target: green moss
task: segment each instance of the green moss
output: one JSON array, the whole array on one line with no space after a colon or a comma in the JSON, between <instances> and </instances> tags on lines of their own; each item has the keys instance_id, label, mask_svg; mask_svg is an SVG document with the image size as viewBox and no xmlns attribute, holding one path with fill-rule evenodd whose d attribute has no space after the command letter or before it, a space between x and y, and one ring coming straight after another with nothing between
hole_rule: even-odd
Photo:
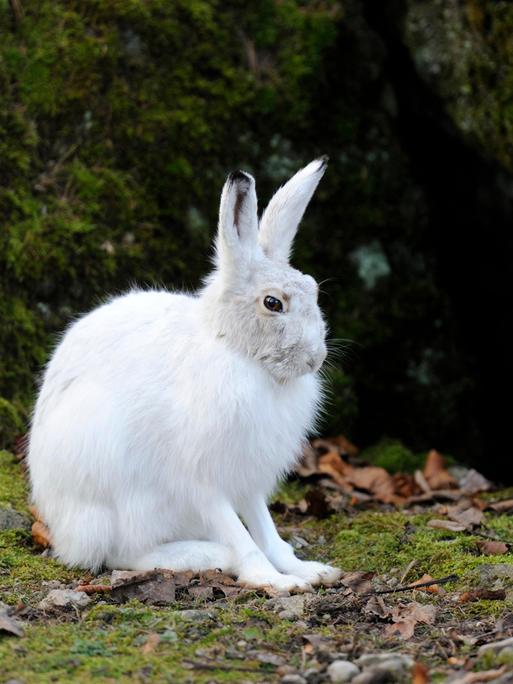
<instances>
[{"instance_id":1,"label":"green moss","mask_svg":"<svg viewBox=\"0 0 513 684\"><path fill-rule=\"evenodd\" d=\"M0 451L0 506L11 506L17 510L22 511L27 511L27 485L19 464L14 455L6 451Z\"/></svg>"},{"instance_id":2,"label":"green moss","mask_svg":"<svg viewBox=\"0 0 513 684\"><path fill-rule=\"evenodd\" d=\"M12 403L0 397L0 448L5 447L12 446L15 439L23 434L25 428L24 421L20 412Z\"/></svg>"},{"instance_id":3,"label":"green moss","mask_svg":"<svg viewBox=\"0 0 513 684\"><path fill-rule=\"evenodd\" d=\"M433 514L412 515L401 512L368 512L360 513L352 519L337 516L337 523L333 526L333 519L311 523L317 531L321 531L331 541L318 549L320 555L347 570L366 570L380 573L403 570L414 560L414 576L429 574L434 577L440 577L457 574L460 580L452 586L460 589L476 582L475 569L484 564L513 563L513 553L497 556L485 556L480 553L477 545L481 538L463 533L453 533L427 527L427 523ZM503 529L509 528L510 522L497 524L497 519L490 525Z\"/></svg>"},{"instance_id":4,"label":"green moss","mask_svg":"<svg viewBox=\"0 0 513 684\"><path fill-rule=\"evenodd\" d=\"M398 440L384 439L377 444L365 450L361 453L361 459L373 465L381 467L391 473L402 472L410 473L423 468L425 461L425 454L415 454Z\"/></svg>"}]
</instances>

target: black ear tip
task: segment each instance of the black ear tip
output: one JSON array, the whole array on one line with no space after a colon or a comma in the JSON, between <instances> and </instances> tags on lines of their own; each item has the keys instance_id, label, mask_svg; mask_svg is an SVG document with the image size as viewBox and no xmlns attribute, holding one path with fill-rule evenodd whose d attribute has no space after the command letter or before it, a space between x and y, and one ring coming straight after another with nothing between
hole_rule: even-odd
<instances>
[{"instance_id":1,"label":"black ear tip","mask_svg":"<svg viewBox=\"0 0 513 684\"><path fill-rule=\"evenodd\" d=\"M229 174L228 179L230 183L245 181L249 181L250 179L249 175L243 171L241 170L235 170Z\"/></svg>"},{"instance_id":2,"label":"black ear tip","mask_svg":"<svg viewBox=\"0 0 513 684\"><path fill-rule=\"evenodd\" d=\"M321 164L321 168L325 169L324 168L328 165L329 160L329 156L327 155L322 155L318 160Z\"/></svg>"}]
</instances>

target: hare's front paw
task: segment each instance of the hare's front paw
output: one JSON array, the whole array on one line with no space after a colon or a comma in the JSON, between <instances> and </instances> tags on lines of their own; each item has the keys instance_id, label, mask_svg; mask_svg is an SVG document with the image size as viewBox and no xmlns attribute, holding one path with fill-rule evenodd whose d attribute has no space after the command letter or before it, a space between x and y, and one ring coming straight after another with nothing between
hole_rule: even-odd
<instances>
[{"instance_id":1,"label":"hare's front paw","mask_svg":"<svg viewBox=\"0 0 513 684\"><path fill-rule=\"evenodd\" d=\"M239 576L238 581L241 585L252 588L260 588L280 592L288 592L299 593L312 592L312 587L308 580L302 578L294 575L287 575L276 572L277 573L252 573Z\"/></svg>"},{"instance_id":2,"label":"hare's front paw","mask_svg":"<svg viewBox=\"0 0 513 684\"><path fill-rule=\"evenodd\" d=\"M296 576L301 578L313 586L319 585L323 585L327 586L335 584L341 577L343 573L339 568L313 561L301 561L296 558L296 561L287 571L291 572Z\"/></svg>"}]
</instances>

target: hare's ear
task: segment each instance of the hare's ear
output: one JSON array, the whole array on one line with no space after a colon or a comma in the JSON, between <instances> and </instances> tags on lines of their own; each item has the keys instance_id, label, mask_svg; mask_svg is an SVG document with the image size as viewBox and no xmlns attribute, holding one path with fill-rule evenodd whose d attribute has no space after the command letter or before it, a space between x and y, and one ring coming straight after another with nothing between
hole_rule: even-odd
<instances>
[{"instance_id":1,"label":"hare's ear","mask_svg":"<svg viewBox=\"0 0 513 684\"><path fill-rule=\"evenodd\" d=\"M329 158L325 156L312 162L298 172L283 186L278 190L272 198L262 217L260 224L259 241L264 252L268 257L281 262L288 262L291 252L292 244L300 222L307 206L327 166Z\"/></svg>"},{"instance_id":2,"label":"hare's ear","mask_svg":"<svg viewBox=\"0 0 513 684\"><path fill-rule=\"evenodd\" d=\"M219 215L218 235L216 242L216 248L218 264L221 269L237 268L238 264L252 258L257 252L261 252L258 242L258 228L257 201L254 178L248 173L241 171L235 171L229 175L222 192Z\"/></svg>"}]
</instances>

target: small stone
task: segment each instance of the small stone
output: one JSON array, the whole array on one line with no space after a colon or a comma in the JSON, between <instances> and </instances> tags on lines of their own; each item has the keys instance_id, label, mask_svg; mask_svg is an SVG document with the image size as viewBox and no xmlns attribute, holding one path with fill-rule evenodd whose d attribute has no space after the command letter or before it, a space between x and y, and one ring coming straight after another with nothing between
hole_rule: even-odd
<instances>
[{"instance_id":1,"label":"small stone","mask_svg":"<svg viewBox=\"0 0 513 684\"><path fill-rule=\"evenodd\" d=\"M248 658L253 658L257 660L262 663L267 664L273 665L278 667L286 664L285 658L277 654L272 653L268 652L256 651L250 651L246 654Z\"/></svg>"},{"instance_id":2,"label":"small stone","mask_svg":"<svg viewBox=\"0 0 513 684\"><path fill-rule=\"evenodd\" d=\"M504 649L508 648L513 647L513 637L512 637L494 642L488 643L481 646L478 650L478 657L480 657L486 653L491 652L496 653L500 653Z\"/></svg>"},{"instance_id":3,"label":"small stone","mask_svg":"<svg viewBox=\"0 0 513 684\"><path fill-rule=\"evenodd\" d=\"M49 591L55 589L62 589L66 586L63 583L58 580L51 580L47 581L43 581L41 584L42 588Z\"/></svg>"},{"instance_id":4,"label":"small stone","mask_svg":"<svg viewBox=\"0 0 513 684\"><path fill-rule=\"evenodd\" d=\"M298 674L288 674L281 678L281 684L307 684L307 680L305 678Z\"/></svg>"},{"instance_id":5,"label":"small stone","mask_svg":"<svg viewBox=\"0 0 513 684\"><path fill-rule=\"evenodd\" d=\"M204 609L186 609L178 612L179 617L189 621L196 622L201 622L207 620L213 619L215 617L211 611Z\"/></svg>"},{"instance_id":6,"label":"small stone","mask_svg":"<svg viewBox=\"0 0 513 684\"><path fill-rule=\"evenodd\" d=\"M498 563L496 564L486 564L480 565L477 569L481 585L489 586L497 580L513 580L513 564L505 563Z\"/></svg>"},{"instance_id":7,"label":"small stone","mask_svg":"<svg viewBox=\"0 0 513 684\"><path fill-rule=\"evenodd\" d=\"M54 589L38 604L38 608L45 610L56 608L69 607L75 607L82 608L86 606L90 603L91 599L85 592L80 592L69 590Z\"/></svg>"},{"instance_id":8,"label":"small stone","mask_svg":"<svg viewBox=\"0 0 513 684\"><path fill-rule=\"evenodd\" d=\"M306 547L310 544L303 538L298 535L292 535L290 539L289 540L290 544L296 549L301 549Z\"/></svg>"},{"instance_id":9,"label":"small stone","mask_svg":"<svg viewBox=\"0 0 513 684\"><path fill-rule=\"evenodd\" d=\"M379 668L391 672L397 672L409 670L413 667L414 661L410 656L398 653L390 653L368 654L362 656L355 661L356 665L361 668Z\"/></svg>"},{"instance_id":10,"label":"small stone","mask_svg":"<svg viewBox=\"0 0 513 684\"><path fill-rule=\"evenodd\" d=\"M346 660L337 660L332 662L326 670L331 682L347 682L352 680L360 671L358 667L352 663Z\"/></svg>"},{"instance_id":11,"label":"small stone","mask_svg":"<svg viewBox=\"0 0 513 684\"><path fill-rule=\"evenodd\" d=\"M382 667L376 667L364 671L357 675L351 680L351 684L394 684L399 680L397 679L398 673L396 672L392 672Z\"/></svg>"},{"instance_id":12,"label":"small stone","mask_svg":"<svg viewBox=\"0 0 513 684\"><path fill-rule=\"evenodd\" d=\"M279 612L279 617L286 619L294 619L303 616L307 599L305 594L298 594L296 595L281 597L277 597L267 602L267 607L270 607Z\"/></svg>"},{"instance_id":13,"label":"small stone","mask_svg":"<svg viewBox=\"0 0 513 684\"><path fill-rule=\"evenodd\" d=\"M10 508L0 508L0 530L23 529L29 530L31 527L31 522L27 516L17 511Z\"/></svg>"}]
</instances>

